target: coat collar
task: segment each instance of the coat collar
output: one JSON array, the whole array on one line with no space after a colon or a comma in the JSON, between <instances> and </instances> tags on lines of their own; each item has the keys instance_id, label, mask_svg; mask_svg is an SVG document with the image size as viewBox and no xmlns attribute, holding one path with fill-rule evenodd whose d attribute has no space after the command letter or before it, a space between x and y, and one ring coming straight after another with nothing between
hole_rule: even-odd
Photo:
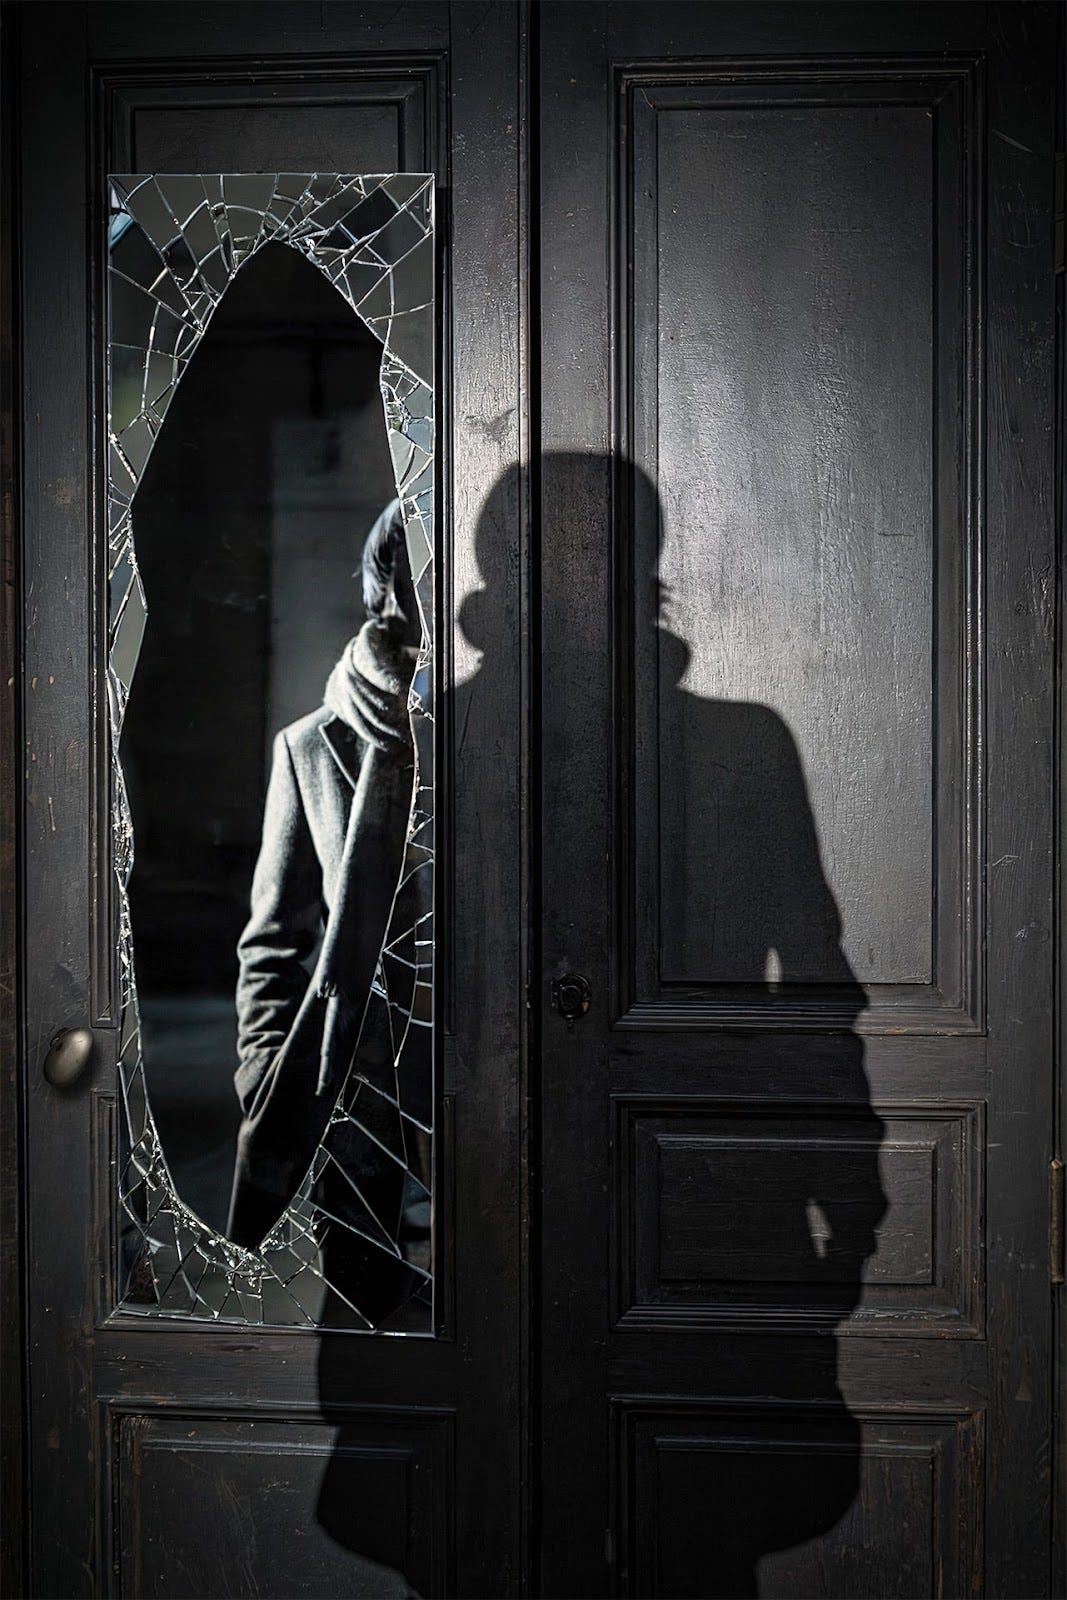
<instances>
[{"instance_id":1,"label":"coat collar","mask_svg":"<svg viewBox=\"0 0 1067 1600\"><path fill-rule=\"evenodd\" d=\"M356 788L362 757L362 743L355 731L338 717L332 716L320 725L320 733L342 773L352 788Z\"/></svg>"}]
</instances>

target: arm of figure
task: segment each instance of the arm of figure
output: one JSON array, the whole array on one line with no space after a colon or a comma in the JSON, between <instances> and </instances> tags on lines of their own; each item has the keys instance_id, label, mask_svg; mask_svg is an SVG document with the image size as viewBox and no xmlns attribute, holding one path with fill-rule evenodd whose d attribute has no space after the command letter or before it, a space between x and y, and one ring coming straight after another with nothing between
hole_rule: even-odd
<instances>
[{"instance_id":1,"label":"arm of figure","mask_svg":"<svg viewBox=\"0 0 1067 1600\"><path fill-rule=\"evenodd\" d=\"M767 833L777 841L778 879L772 901L768 933L779 954L783 983L815 980L833 991L835 1004L846 1025L826 1036L823 1050L828 1078L851 1107L850 1120L857 1127L854 1141L848 1149L822 1137L816 1124L803 1172L808 1197L823 1212L830 1234L826 1270L837 1287L837 1314L848 1315L860 1298L864 1264L876 1249L876 1230L888 1206L881 1182L879 1154L884 1127L872 1107L870 1088L865 1071L863 1040L852 1028L867 1000L842 946L842 916L823 865L819 836L796 743L786 725L775 718L772 792L777 803Z\"/></svg>"},{"instance_id":2,"label":"arm of figure","mask_svg":"<svg viewBox=\"0 0 1067 1600\"><path fill-rule=\"evenodd\" d=\"M782 982L809 981L815 974L819 983L836 987L838 1003L851 1008L854 1018L864 1006L866 999L842 947L842 918L824 869L816 821L813 814L800 755L792 734L784 723L774 715L773 734L767 741L773 752L773 782L770 786L771 813L766 823L766 836L774 842L774 872L777 878L768 901L768 934L779 954Z\"/></svg>"},{"instance_id":3,"label":"arm of figure","mask_svg":"<svg viewBox=\"0 0 1067 1600\"><path fill-rule=\"evenodd\" d=\"M368 620L348 646L328 680L325 695L326 708L360 735L363 752L327 928L316 971L315 986L322 997L340 996L348 1007L364 1007L404 864L415 758L407 701L414 663L414 648L404 648L404 623L392 617Z\"/></svg>"},{"instance_id":4,"label":"arm of figure","mask_svg":"<svg viewBox=\"0 0 1067 1600\"><path fill-rule=\"evenodd\" d=\"M311 837L285 734L281 732L274 741L272 765L265 804L261 847L253 878L250 917L238 943L239 973L236 995L239 1061L234 1080L243 1111L247 1110L277 1051L285 1042L307 991L309 976L304 964L314 950L320 930L322 911L321 870Z\"/></svg>"}]
</instances>

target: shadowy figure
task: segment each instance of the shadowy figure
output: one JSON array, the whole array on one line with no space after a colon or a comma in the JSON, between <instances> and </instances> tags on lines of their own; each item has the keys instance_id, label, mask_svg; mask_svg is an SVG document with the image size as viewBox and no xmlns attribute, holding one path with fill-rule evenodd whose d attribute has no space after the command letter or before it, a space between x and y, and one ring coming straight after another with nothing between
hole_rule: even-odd
<instances>
[{"instance_id":1,"label":"shadowy figure","mask_svg":"<svg viewBox=\"0 0 1067 1600\"><path fill-rule=\"evenodd\" d=\"M724 1043L751 1051L753 1078L745 1116L774 1118L764 1151L748 1131L726 1158L706 1161L692 1205L702 1224L691 1243L699 1269L677 1292L745 1315L744 1333L703 1333L690 1381L693 1391L737 1403L715 1420L737 1430L737 1446L665 1454L659 1492L672 1501L670 1525L688 1529L687 1538L639 1557L655 1574L656 1593L673 1596L757 1597L759 1561L820 1538L848 1515L860 1485L861 1431L838 1389L836 1330L855 1310L886 1204L877 1169L882 1124L871 1108L860 1037L853 1026L867 999L841 948L841 920L822 862L800 756L786 722L766 705L695 695L682 686L694 650L665 624L658 570L636 605L635 669L659 677L655 699L660 765L660 965L706 993L709 982L756 1014L744 1033L731 1032ZM353 1451L358 1438L344 1408L359 1395L360 1340L324 1332L319 1372L322 1413L340 1429L319 1502L319 1523L352 1552L404 1567L403 1549L383 1550L372 1516L362 1516ZM546 462L570 505L602 508L613 462L578 454ZM483 573L497 564L501 531L513 525L518 468L500 480L480 515L476 547ZM458 613L461 632L478 649L499 634L491 591L469 594ZM664 526L654 490L634 467L636 508L647 530ZM478 675L456 688L446 725L459 739L487 657ZM706 1034L708 1111L714 1112L719 1091L715 1074L724 1035ZM638 558L656 567L659 533L637 531ZM573 1226L607 1232L607 1217L594 1207L575 1213ZM415 1593L429 1594L427 1573L407 1571ZM809 1006L808 1025L789 1032L789 1014ZM651 1526L654 1508L637 1506L637 1520ZM588 641L574 641L574 673ZM605 1277L603 1335L608 1336L609 1304ZM650 1363L646 1388L654 1394L658 1379ZM762 1019L777 1011L775 1031Z\"/></svg>"},{"instance_id":2,"label":"shadowy figure","mask_svg":"<svg viewBox=\"0 0 1067 1600\"><path fill-rule=\"evenodd\" d=\"M660 877L658 979L678 993L689 987L742 1007L751 1019L752 1096L736 1146L721 1148L699 1170L702 1193L692 1196L706 1230L693 1244L694 1299L733 1311L761 1330L744 1338L706 1336L693 1386L706 1393L759 1398L760 1405L721 1419L726 1432L737 1429L737 1447L679 1455L684 1481L661 1486L691 1512L692 1539L658 1551L660 1593L682 1596L757 1596L760 1560L820 1538L847 1516L860 1488L861 1432L838 1389L836 1329L855 1311L886 1203L877 1166L883 1126L871 1107L862 1040L853 1026L867 999L841 947L841 916L825 874L800 754L786 722L768 705L695 694L683 686L695 648L670 628L671 598L658 577L663 540L702 538L699 527L666 528L654 488L633 467L634 552L653 569L635 596L635 671L655 676L657 688L638 688L638 701L657 732L659 820L654 835ZM715 1097L718 1036L708 1036L707 1094ZM692 609L714 618L718 595L686 596ZM770 1573L766 1593L779 1592Z\"/></svg>"},{"instance_id":3,"label":"shadowy figure","mask_svg":"<svg viewBox=\"0 0 1067 1600\"><path fill-rule=\"evenodd\" d=\"M766 1063L755 1053L751 1105L745 1107L744 1141L768 1139L765 1153L745 1142L707 1162L697 1203L702 1218L715 1217L722 1236L694 1241L700 1280L697 1298L745 1311L748 1327L765 1317L767 1331L751 1334L741 1355L736 1341L707 1336L693 1386L709 1394L751 1394L761 1401L739 1424L738 1447L700 1453L685 1452L678 1500L692 1507L692 1540L659 1551L660 1592L674 1596L746 1597L780 1592L775 1584L760 1590L758 1562L824 1535L848 1514L859 1489L861 1431L838 1390L836 1328L855 1311L886 1203L877 1168L883 1125L871 1108L861 1038L852 1027L867 1000L842 951L840 915L825 875L799 753L785 721L766 705L700 697L680 686L693 655L683 639L659 626L660 738L675 754L666 783L676 786L659 825L663 906L677 916L669 941L677 966L703 971L747 1007L769 1013L803 1002L827 1006L830 1031L768 1035ZM752 1112L777 1119L766 1131L750 1122ZM709 1050L707 1093L716 1093L713 1052ZM806 1410L782 1429L786 1407Z\"/></svg>"}]
</instances>

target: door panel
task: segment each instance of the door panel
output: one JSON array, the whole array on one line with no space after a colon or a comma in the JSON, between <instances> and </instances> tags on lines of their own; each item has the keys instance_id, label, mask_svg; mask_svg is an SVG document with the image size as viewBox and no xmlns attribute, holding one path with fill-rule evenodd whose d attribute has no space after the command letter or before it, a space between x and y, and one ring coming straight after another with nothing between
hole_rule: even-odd
<instances>
[{"instance_id":1,"label":"door panel","mask_svg":"<svg viewBox=\"0 0 1067 1600\"><path fill-rule=\"evenodd\" d=\"M876 1250L865 1267L863 1301L851 1308L848 1334L899 1332L975 1335L984 1314L981 1236L981 1117L979 1108L884 1106L880 1119L848 1107L706 1104L694 1098L617 1097L616 1168L620 1232L618 1321L632 1327L681 1326L710 1329L830 1324L854 1286L851 1266L832 1259L830 1220L870 1205L871 1171L876 1170L886 1209L875 1230Z\"/></svg>"},{"instance_id":2,"label":"door panel","mask_svg":"<svg viewBox=\"0 0 1067 1600\"><path fill-rule=\"evenodd\" d=\"M943 1029L974 1023L973 858L968 832L974 759L975 575L972 432L980 370L974 358L975 296L976 79L972 61L880 70L864 64L797 68L775 83L766 64L699 76L685 67L627 73L618 88L627 174L620 250L634 259L632 329L620 370L634 465L660 487L661 509L635 502L632 538L633 621L619 619L632 657L634 803L634 915L642 936L633 981L638 1006L710 1008L713 1023L764 983L766 950L775 947L797 1007L806 988L840 981L833 930L803 938L792 863L809 848L784 790L767 805L773 839L751 836L746 786L716 786L700 751L742 738L750 748L745 785L786 784L795 741L812 820L843 923L841 949L875 1013L903 1011L945 1009ZM710 726L724 698L766 708L762 725ZM771 882L765 850L779 858L782 882Z\"/></svg>"},{"instance_id":3,"label":"door panel","mask_svg":"<svg viewBox=\"0 0 1067 1600\"><path fill-rule=\"evenodd\" d=\"M337 1594L373 1596L446 1593L451 1558L446 1495L452 1417L384 1412L354 1415L337 1442L329 1424L255 1418L214 1418L168 1412L164 1415L116 1415L120 1494L116 1548L119 1592L148 1597L278 1593L280 1573L294 1574L293 1543L300 1547L298 1581L305 1593L326 1598ZM277 1478L271 1495L262 1492L266 1469Z\"/></svg>"},{"instance_id":4,"label":"door panel","mask_svg":"<svg viewBox=\"0 0 1067 1600\"><path fill-rule=\"evenodd\" d=\"M1052 1098L1050 919L1051 612L1054 305L1049 202L1054 143L1056 18L1043 7L546 6L542 9L542 165L549 174L583 151L573 183L545 188L541 258L545 383L542 432L543 994L568 969L590 980L591 1007L574 1021L547 1012L543 1033L543 1579L545 1593L839 1595L1049 1592L1047 1186Z\"/></svg>"},{"instance_id":5,"label":"door panel","mask_svg":"<svg viewBox=\"0 0 1067 1600\"><path fill-rule=\"evenodd\" d=\"M974 1521L975 1498L980 1486L979 1439L972 1416L854 1409L848 1422L813 1405L802 1413L774 1407L651 1405L619 1410L623 1496L621 1508L633 1592L642 1596L705 1593L729 1571L735 1584L750 1558L750 1541L769 1550L760 1564L760 1593L838 1594L870 1600L935 1593L967 1593L981 1577L979 1530ZM837 1475L843 1480L844 1515L831 1523L825 1486ZM794 1515L792 1528L773 1507L785 1501ZM773 1549L785 1534L800 1543L800 1548ZM807 1492L797 1492L800 1462ZM871 1549L871 1531L876 1529L877 1549Z\"/></svg>"},{"instance_id":6,"label":"door panel","mask_svg":"<svg viewBox=\"0 0 1067 1600\"><path fill-rule=\"evenodd\" d=\"M146 12L96 3L20 10L23 483L25 822L25 1150L31 1181L26 1204L34 1505L29 1591L40 1594L226 1592L264 1595L374 1592L377 1580L429 1592L513 1593L520 1568L520 1107L518 1051L522 988L519 898L519 643L509 621L520 583L509 553L524 539L519 495L498 511L500 541L474 556L476 511L520 451L520 289L515 242L522 199L515 176L522 19L507 7L480 17L444 6L160 6ZM97 447L104 330L99 266L88 241L104 238L105 172L166 167L176 171L433 170L445 238L440 276L439 426L445 467L439 486L443 695L437 753L444 813L438 891L450 935L439 981L443 1038L441 1307L436 1337L401 1340L330 1331L280 1332L133 1320L116 1308L116 946L109 843L103 476ZM454 615L472 589L484 589L479 620L495 670L465 710L463 748L452 746L451 676L467 647ZM64 1095L39 1076L48 1039L58 1026L94 1024L92 1077ZM490 434L478 428L486 406L501 420Z\"/></svg>"}]
</instances>

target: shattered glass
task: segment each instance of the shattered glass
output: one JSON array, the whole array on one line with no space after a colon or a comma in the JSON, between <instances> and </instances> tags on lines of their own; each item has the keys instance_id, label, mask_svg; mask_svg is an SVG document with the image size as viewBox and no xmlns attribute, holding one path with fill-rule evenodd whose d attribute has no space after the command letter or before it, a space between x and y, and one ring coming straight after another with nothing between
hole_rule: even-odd
<instances>
[{"instance_id":1,"label":"shattered glass","mask_svg":"<svg viewBox=\"0 0 1067 1600\"><path fill-rule=\"evenodd\" d=\"M431 1220L432 1088L410 1095L411 1063L431 1062L433 1003L433 859L434 322L433 178L426 174L360 175L306 174L113 176L109 228L109 693L113 773L113 860L118 882L122 1021L119 1071L126 1136L119 1180L125 1313L273 1326L338 1326L392 1333L433 1332ZM406 852L359 1037L319 1146L290 1204L254 1251L235 1244L200 1219L177 1195L147 1094L128 894L136 839L118 752L125 708L149 616L139 575L134 530L136 492L171 401L222 296L244 264L269 241L290 246L320 270L383 346L380 380L384 417L420 613L421 641L408 701L416 761ZM361 1152L372 1146L403 1171L403 1201L386 1216L361 1185Z\"/></svg>"}]
</instances>

